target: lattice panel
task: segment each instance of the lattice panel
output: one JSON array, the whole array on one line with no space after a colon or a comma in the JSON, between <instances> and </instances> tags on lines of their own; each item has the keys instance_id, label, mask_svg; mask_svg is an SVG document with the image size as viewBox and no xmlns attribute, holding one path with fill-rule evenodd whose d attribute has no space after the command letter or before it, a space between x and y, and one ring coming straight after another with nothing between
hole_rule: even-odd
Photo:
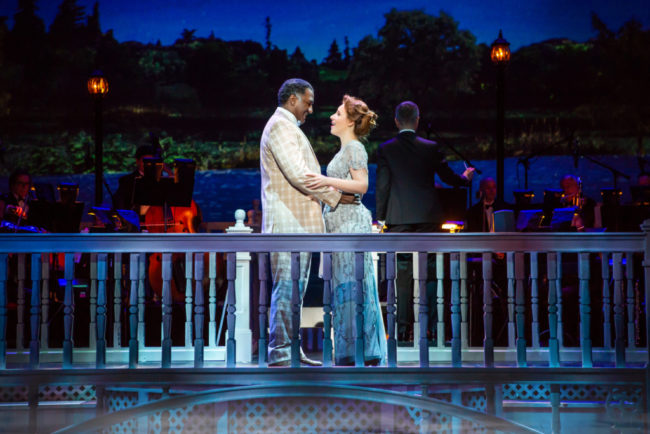
<instances>
[{"instance_id":1,"label":"lattice panel","mask_svg":"<svg viewBox=\"0 0 650 434\"><path fill-rule=\"evenodd\" d=\"M481 412L486 412L487 406L487 401L485 391L467 391L462 393L462 400L461 405Z\"/></svg>"},{"instance_id":2,"label":"lattice panel","mask_svg":"<svg viewBox=\"0 0 650 434\"><path fill-rule=\"evenodd\" d=\"M432 413L426 410L412 407L395 407L394 416L394 424L395 428L394 432L404 433L421 432L433 432L441 434L451 434L452 430L451 417L441 413Z\"/></svg>"},{"instance_id":3,"label":"lattice panel","mask_svg":"<svg viewBox=\"0 0 650 434\"><path fill-rule=\"evenodd\" d=\"M39 387L39 401L51 402L54 401L92 401L96 399L96 395L95 386L87 385L47 385Z\"/></svg>"},{"instance_id":4,"label":"lattice panel","mask_svg":"<svg viewBox=\"0 0 650 434\"><path fill-rule=\"evenodd\" d=\"M281 432L285 433L322 432L336 432L344 428L346 432L362 432L375 431L377 427L381 425L381 405L377 403L345 399L304 398L295 398L262 399L231 402L228 407L229 414L228 423L230 432L265 432L274 433Z\"/></svg>"},{"instance_id":5,"label":"lattice panel","mask_svg":"<svg viewBox=\"0 0 650 434\"><path fill-rule=\"evenodd\" d=\"M124 391L106 390L105 397L106 408L109 413L126 409L134 406L138 404L139 396L138 392L134 391ZM106 433L130 434L134 432L138 432L138 425L136 420L129 420L127 421L114 425L102 431Z\"/></svg>"},{"instance_id":6,"label":"lattice panel","mask_svg":"<svg viewBox=\"0 0 650 434\"><path fill-rule=\"evenodd\" d=\"M560 388L560 397L561 401L592 401L605 402L610 388L605 386L587 385L562 385Z\"/></svg>"},{"instance_id":7,"label":"lattice panel","mask_svg":"<svg viewBox=\"0 0 650 434\"><path fill-rule=\"evenodd\" d=\"M560 385L560 400L564 402L588 401L593 402L606 402L609 398L610 394L617 390L625 390L629 398L628 402L636 404L640 402L641 398L641 387L636 387L626 388L595 385ZM532 401L550 401L550 386L538 384L505 384L503 387L503 400Z\"/></svg>"},{"instance_id":8,"label":"lattice panel","mask_svg":"<svg viewBox=\"0 0 650 434\"><path fill-rule=\"evenodd\" d=\"M548 385L538 384L503 384L503 399L506 400L531 401L549 401L550 397L550 388Z\"/></svg>"},{"instance_id":9,"label":"lattice panel","mask_svg":"<svg viewBox=\"0 0 650 434\"><path fill-rule=\"evenodd\" d=\"M175 409L168 411L158 412L149 416L147 432L152 433L195 433L199 434L209 432L217 432L217 424L219 419L219 415L222 414L225 404L219 403L210 403Z\"/></svg>"},{"instance_id":10,"label":"lattice panel","mask_svg":"<svg viewBox=\"0 0 650 434\"><path fill-rule=\"evenodd\" d=\"M431 393L427 396L441 401L450 402L452 401L452 394L447 392L445 393L437 392L439 393L433 392L435 393Z\"/></svg>"},{"instance_id":11,"label":"lattice panel","mask_svg":"<svg viewBox=\"0 0 650 434\"><path fill-rule=\"evenodd\" d=\"M28 386L17 386L15 387L4 387L0 388L0 402L28 402Z\"/></svg>"}]
</instances>

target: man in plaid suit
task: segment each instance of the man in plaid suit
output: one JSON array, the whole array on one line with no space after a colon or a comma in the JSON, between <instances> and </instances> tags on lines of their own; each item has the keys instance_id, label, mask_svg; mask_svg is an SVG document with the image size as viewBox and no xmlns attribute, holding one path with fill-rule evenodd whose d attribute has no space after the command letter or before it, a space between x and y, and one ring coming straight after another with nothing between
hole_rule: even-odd
<instances>
[{"instance_id":1,"label":"man in plaid suit","mask_svg":"<svg viewBox=\"0 0 650 434\"><path fill-rule=\"evenodd\" d=\"M306 187L308 180L306 173L321 173L320 166L308 139L299 127L313 111L314 91L309 83L300 79L288 79L281 87L278 93L278 107L267 123L262 135L260 145L261 189L263 215L262 224L262 233L324 233L324 222L322 216L321 201L333 207L341 200L341 192L326 187L311 189ZM273 285L271 300L269 358L269 365L289 365L291 356L291 296L292 286L290 252L272 252L270 256ZM300 272L299 285L301 302L309 276L311 254L303 251L300 255ZM306 358L301 349L301 362L310 365L319 365L322 363Z\"/></svg>"}]
</instances>

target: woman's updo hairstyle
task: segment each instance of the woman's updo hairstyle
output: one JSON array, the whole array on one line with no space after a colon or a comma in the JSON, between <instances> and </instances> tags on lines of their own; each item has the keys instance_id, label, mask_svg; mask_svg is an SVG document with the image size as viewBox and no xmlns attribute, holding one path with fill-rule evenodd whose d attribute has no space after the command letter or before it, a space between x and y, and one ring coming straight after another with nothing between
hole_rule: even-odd
<instances>
[{"instance_id":1,"label":"woman's updo hairstyle","mask_svg":"<svg viewBox=\"0 0 650 434\"><path fill-rule=\"evenodd\" d=\"M348 119L354 122L354 133L360 139L365 138L376 125L377 114L368 108L367 104L361 100L355 97L347 95L344 95L342 103L344 106Z\"/></svg>"}]
</instances>

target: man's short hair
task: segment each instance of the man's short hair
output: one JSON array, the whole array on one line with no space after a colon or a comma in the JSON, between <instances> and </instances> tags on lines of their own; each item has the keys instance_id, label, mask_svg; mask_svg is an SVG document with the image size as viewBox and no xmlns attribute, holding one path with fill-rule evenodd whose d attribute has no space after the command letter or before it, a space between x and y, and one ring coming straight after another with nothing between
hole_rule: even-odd
<instances>
[{"instance_id":1,"label":"man's short hair","mask_svg":"<svg viewBox=\"0 0 650 434\"><path fill-rule=\"evenodd\" d=\"M404 101L397 106L395 112L395 117L400 124L405 125L414 125L419 117L419 108L414 102L410 101Z\"/></svg>"},{"instance_id":2,"label":"man's short hair","mask_svg":"<svg viewBox=\"0 0 650 434\"><path fill-rule=\"evenodd\" d=\"M28 176L31 184L32 178L30 174L27 170L20 168L18 168L13 171L10 175L8 181L9 187L11 190L11 187L15 185L18 180L19 177L24 176Z\"/></svg>"},{"instance_id":3,"label":"man's short hair","mask_svg":"<svg viewBox=\"0 0 650 434\"><path fill-rule=\"evenodd\" d=\"M278 106L284 105L289 99L291 95L295 95L299 97L303 95L307 89L311 90L313 93L313 88L311 84L303 79L297 78L293 78L285 81L281 86L278 92Z\"/></svg>"}]
</instances>

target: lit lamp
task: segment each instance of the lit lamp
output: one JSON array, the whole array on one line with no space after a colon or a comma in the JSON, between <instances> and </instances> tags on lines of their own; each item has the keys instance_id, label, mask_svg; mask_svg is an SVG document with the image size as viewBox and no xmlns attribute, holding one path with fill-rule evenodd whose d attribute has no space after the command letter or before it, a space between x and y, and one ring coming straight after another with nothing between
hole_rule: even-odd
<instances>
[{"instance_id":1,"label":"lit lamp","mask_svg":"<svg viewBox=\"0 0 650 434\"><path fill-rule=\"evenodd\" d=\"M101 71L95 70L87 81L88 92L94 100L95 110L95 206L101 205L102 201L103 167L103 148L102 103L103 97L107 94L109 89L108 82Z\"/></svg>"},{"instance_id":2,"label":"lit lamp","mask_svg":"<svg viewBox=\"0 0 650 434\"><path fill-rule=\"evenodd\" d=\"M510 43L504 39L500 29L498 37L492 44L491 49L491 60L497 67L497 117L496 140L497 178L498 197L504 201L504 141L505 119L504 97L505 93L505 69L510 59Z\"/></svg>"},{"instance_id":3,"label":"lit lamp","mask_svg":"<svg viewBox=\"0 0 650 434\"><path fill-rule=\"evenodd\" d=\"M464 222L462 221L447 221L442 224L441 229L446 230L447 230L451 233L455 233L463 229L464 227Z\"/></svg>"}]
</instances>

